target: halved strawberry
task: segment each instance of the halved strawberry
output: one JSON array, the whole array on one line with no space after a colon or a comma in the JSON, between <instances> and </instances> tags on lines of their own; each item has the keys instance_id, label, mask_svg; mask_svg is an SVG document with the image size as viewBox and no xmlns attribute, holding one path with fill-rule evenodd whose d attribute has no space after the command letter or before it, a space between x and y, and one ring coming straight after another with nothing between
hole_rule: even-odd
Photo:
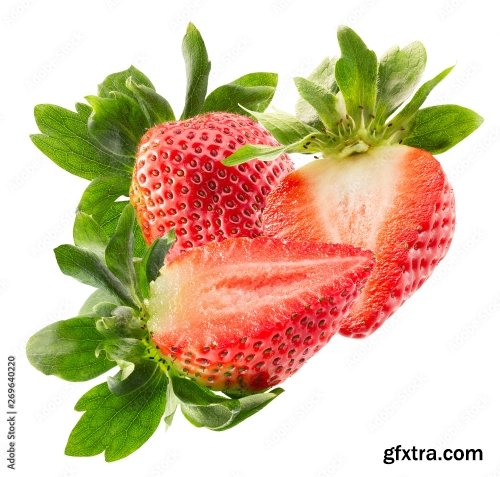
<instances>
[{"instance_id":1,"label":"halved strawberry","mask_svg":"<svg viewBox=\"0 0 500 477\"><path fill-rule=\"evenodd\" d=\"M211 243L179 256L163 268L159 277L152 285L148 308L149 320L148 325L153 340L177 370L216 390L245 391L257 391L278 384L299 369L303 363L327 343L339 327L373 266L372 253L346 245L292 242L260 237L255 239L240 238Z\"/></svg>"},{"instance_id":2,"label":"halved strawberry","mask_svg":"<svg viewBox=\"0 0 500 477\"><path fill-rule=\"evenodd\" d=\"M368 152L337 161L328 159L314 161L288 176L270 197L264 215L265 231L267 235L294 240L306 240L337 243L347 243L374 251L377 258L377 264L363 291L340 330L343 334L360 337L376 329L416 290L421 286L448 250L454 232L455 216L453 192L439 163L426 151L401 145L376 148Z\"/></svg>"},{"instance_id":3,"label":"halved strawberry","mask_svg":"<svg viewBox=\"0 0 500 477\"><path fill-rule=\"evenodd\" d=\"M342 57L338 60L325 59L308 79L296 77L296 85L302 97L297 106L297 118L280 112L273 114L256 112L252 113L284 145L280 147L244 146L223 163L233 166L256 156L267 161L284 152L317 153L316 160L287 176L269 196L263 219L266 235L293 240L315 240L323 242L343 242L372 250L376 258L376 266L359 299L340 328L342 334L360 338L377 329L428 277L448 250L455 226L455 216L453 192L439 163L430 153L443 153L476 129L483 121L474 111L455 105L444 105L419 109L429 93L452 69L447 69L421 86L410 101L398 112L420 79L426 60L425 48L418 41L403 49L393 48L378 63L375 55L352 30L343 27L338 30Z\"/></svg>"}]
</instances>

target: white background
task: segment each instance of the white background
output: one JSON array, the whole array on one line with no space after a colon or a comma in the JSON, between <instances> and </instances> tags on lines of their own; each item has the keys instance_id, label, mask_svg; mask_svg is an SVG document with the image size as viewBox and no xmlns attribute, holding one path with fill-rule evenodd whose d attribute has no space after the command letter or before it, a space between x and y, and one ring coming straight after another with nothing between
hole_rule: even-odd
<instances>
[{"instance_id":1,"label":"white background","mask_svg":"<svg viewBox=\"0 0 500 477\"><path fill-rule=\"evenodd\" d=\"M218 476L223 477L286 476L500 476L500 349L499 214L498 29L497 15L490 9L494 2L455 0L424 2L381 1L328 2L280 0L241 2L229 1L135 2L131 0L77 1L3 0L0 7L1 80L0 101L2 221L0 283L3 331L0 412L6 410L6 357L11 354L17 356L17 473L5 469L6 424L0 424L1 474L53 476ZM74 384L43 375L29 366L23 351L29 335L51 322L73 316L89 290L59 272L51 250L59 244L71 242L73 212L87 181L68 175L43 156L29 141L28 135L37 131L31 110L36 103L52 103L71 108L75 101L95 92L96 85L109 73L124 69L132 63L144 71L180 113L184 91L184 72L180 44L188 21L193 21L204 36L212 63L212 88L248 72L262 70L280 72L280 84L274 105L292 112L295 96L292 77L307 74L324 56L337 54L336 29L339 24L350 24L379 55L393 44L404 45L419 38L426 45L429 58L426 79L456 62L455 70L433 93L428 104L455 102L476 110L486 118L483 126L459 146L439 157L455 189L458 213L456 235L448 256L424 287L377 333L363 341L337 337L283 386L287 391L261 413L231 431L216 433L190 426L179 413L166 434L161 427L142 449L123 461L106 465L102 455L92 458L70 458L63 453L68 434L80 416L72 408L82 393L98 382ZM427 448L482 448L484 462L405 462L383 465L383 449L399 444Z\"/></svg>"}]
</instances>

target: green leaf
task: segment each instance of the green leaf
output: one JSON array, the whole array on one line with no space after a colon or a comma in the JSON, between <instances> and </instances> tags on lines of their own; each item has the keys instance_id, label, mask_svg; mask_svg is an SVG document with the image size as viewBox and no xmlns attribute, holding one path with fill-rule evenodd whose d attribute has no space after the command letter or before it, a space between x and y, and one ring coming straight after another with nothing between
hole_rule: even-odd
<instances>
[{"instance_id":1,"label":"green leaf","mask_svg":"<svg viewBox=\"0 0 500 477\"><path fill-rule=\"evenodd\" d=\"M197 427L205 427L214 430L221 430L235 419L240 409L239 403L235 400L227 400L227 401L219 404L199 405L187 405L181 404L181 410L183 414L190 423Z\"/></svg>"},{"instance_id":2,"label":"green leaf","mask_svg":"<svg viewBox=\"0 0 500 477\"><path fill-rule=\"evenodd\" d=\"M253 116L275 137L277 141L284 145L289 145L297 142L303 139L310 134L319 133L318 130L299 120L294 116L284 112L278 111L267 113L262 113L248 110L248 112Z\"/></svg>"},{"instance_id":3,"label":"green leaf","mask_svg":"<svg viewBox=\"0 0 500 477\"><path fill-rule=\"evenodd\" d=\"M164 264L166 255L171 247L174 243L176 238L174 230L170 230L165 236L155 240L147 250L143 258L139 264L138 276L140 289L143 297L148 299L149 295L149 284L158 278L160 270Z\"/></svg>"},{"instance_id":4,"label":"green leaf","mask_svg":"<svg viewBox=\"0 0 500 477\"><path fill-rule=\"evenodd\" d=\"M313 133L296 142L286 146L271 146L246 144L239 148L231 155L221 161L226 166L235 166L239 164L247 162L254 159L259 159L263 161L269 161L273 160L281 154L286 153L300 153L309 154L323 151L322 150L326 139L322 133Z\"/></svg>"},{"instance_id":5,"label":"green leaf","mask_svg":"<svg viewBox=\"0 0 500 477\"><path fill-rule=\"evenodd\" d=\"M279 395L285 391L281 388L276 388L267 392L249 395L239 398L238 400L240 404L240 409L238 413L231 422L228 423L224 426L218 429L213 429L219 431L226 430L235 426L242 422L242 421L255 414L266 406Z\"/></svg>"},{"instance_id":6,"label":"green leaf","mask_svg":"<svg viewBox=\"0 0 500 477\"><path fill-rule=\"evenodd\" d=\"M116 201L111 204L105 212L103 212L102 216L95 218L110 238L114 233L115 233L118 221L124 209L130 202L128 201Z\"/></svg>"},{"instance_id":7,"label":"green leaf","mask_svg":"<svg viewBox=\"0 0 500 477\"><path fill-rule=\"evenodd\" d=\"M367 48L359 36L351 29L347 27L340 27L338 31L338 39L342 55L340 59L336 62L335 71L336 80L341 91L346 105L347 111L358 124L363 113L368 114L374 114L375 110L377 71L377 59L375 53Z\"/></svg>"},{"instance_id":8,"label":"green leaf","mask_svg":"<svg viewBox=\"0 0 500 477\"><path fill-rule=\"evenodd\" d=\"M116 375L107 379L108 387L113 394L118 396L125 395L138 390L140 388L147 385L155 376L159 367L158 363L151 361L141 361L135 365L133 372L127 377L123 379L123 372L121 371Z\"/></svg>"},{"instance_id":9,"label":"green leaf","mask_svg":"<svg viewBox=\"0 0 500 477\"><path fill-rule=\"evenodd\" d=\"M57 262L62 272L67 275L71 276L83 283L98 288L103 288L115 296L124 304L137 308L137 304L127 288L120 282L116 276L112 274L101 259L96 254L69 244L59 246L54 250Z\"/></svg>"},{"instance_id":10,"label":"green leaf","mask_svg":"<svg viewBox=\"0 0 500 477\"><path fill-rule=\"evenodd\" d=\"M408 98L419 82L426 65L426 51L422 43L418 42L413 42L404 48L400 49L396 47L387 52L381 60L378 71L377 94L377 102L375 115L379 124L384 123L387 118Z\"/></svg>"},{"instance_id":11,"label":"green leaf","mask_svg":"<svg viewBox=\"0 0 500 477\"><path fill-rule=\"evenodd\" d=\"M167 430L172 424L173 420L176 410L177 410L178 400L174 394L172 385L170 384L167 388L167 405L165 411L164 420Z\"/></svg>"},{"instance_id":12,"label":"green leaf","mask_svg":"<svg viewBox=\"0 0 500 477\"><path fill-rule=\"evenodd\" d=\"M131 178L120 176L101 176L94 179L87 187L84 192L78 205L78 210L87 214L92 215L98 221L109 208L114 201L122 196L128 196Z\"/></svg>"},{"instance_id":13,"label":"green leaf","mask_svg":"<svg viewBox=\"0 0 500 477\"><path fill-rule=\"evenodd\" d=\"M134 255L135 257L139 257L144 255L147 249L147 245L145 241L144 237L142 233L142 229L137 221L134 227Z\"/></svg>"},{"instance_id":14,"label":"green leaf","mask_svg":"<svg viewBox=\"0 0 500 477\"><path fill-rule=\"evenodd\" d=\"M113 92L118 92L132 97L131 92L126 84L129 77L135 84L144 86L155 89L153 85L146 75L133 66L130 66L129 68L123 71L111 74L106 77L102 83L98 85L98 96L105 98L113 98Z\"/></svg>"},{"instance_id":15,"label":"green leaf","mask_svg":"<svg viewBox=\"0 0 500 477\"><path fill-rule=\"evenodd\" d=\"M154 241L152 245L149 248L144 258L143 262L146 275L149 282L156 280L158 277L160 270L164 264L166 255L176 239L175 230L170 230L166 235Z\"/></svg>"},{"instance_id":16,"label":"green leaf","mask_svg":"<svg viewBox=\"0 0 500 477\"><path fill-rule=\"evenodd\" d=\"M165 122L175 121L175 115L168 101L156 92L153 87L149 87L142 84L137 84L132 78L128 78L126 82L127 88L131 91L138 102L147 119L148 124L151 126Z\"/></svg>"},{"instance_id":17,"label":"green leaf","mask_svg":"<svg viewBox=\"0 0 500 477\"><path fill-rule=\"evenodd\" d=\"M99 317L111 317L115 309L121 306L111 302L100 302L94 306L92 310L92 314ZM96 327L100 333L101 332L99 329L99 320L96 324ZM125 308L128 310L132 310L128 307L122 307L120 308Z\"/></svg>"},{"instance_id":18,"label":"green leaf","mask_svg":"<svg viewBox=\"0 0 500 477\"><path fill-rule=\"evenodd\" d=\"M79 312L80 315L92 315L95 313L93 309L101 303L114 303L116 307L120 302L115 295L111 293L104 289L97 289L89 296L80 309Z\"/></svg>"},{"instance_id":19,"label":"green leaf","mask_svg":"<svg viewBox=\"0 0 500 477\"><path fill-rule=\"evenodd\" d=\"M140 319L134 316L131 308L115 305L108 314L98 313L98 310L94 309L97 314L102 317L96 324L96 328L101 334L107 338L130 338L141 339L147 336L147 332L143 323Z\"/></svg>"},{"instance_id":20,"label":"green leaf","mask_svg":"<svg viewBox=\"0 0 500 477\"><path fill-rule=\"evenodd\" d=\"M75 406L76 410L85 412L71 433L65 451L68 456L93 456L104 452L106 461L114 461L128 456L144 444L151 436L159 425L166 405L167 376L158 369L155 374L149 382L135 391L124 395L116 396L109 389L107 383L103 383L93 388L82 397Z\"/></svg>"},{"instance_id":21,"label":"green leaf","mask_svg":"<svg viewBox=\"0 0 500 477\"><path fill-rule=\"evenodd\" d=\"M336 94L339 90L338 86L335 80L335 66L337 59L335 58L329 58L327 57L319 64L307 78L310 81L318 85L334 94Z\"/></svg>"},{"instance_id":22,"label":"green leaf","mask_svg":"<svg viewBox=\"0 0 500 477\"><path fill-rule=\"evenodd\" d=\"M37 124L42 134L34 134L31 138L36 147L55 163L66 171L85 179L91 180L98 176L111 174L124 176L130 178L134 162L133 158L117 157L96 144L90 136L87 125L91 110L87 105L77 104L77 112L70 111L58 106L46 104L40 104L35 107L34 113Z\"/></svg>"},{"instance_id":23,"label":"green leaf","mask_svg":"<svg viewBox=\"0 0 500 477\"><path fill-rule=\"evenodd\" d=\"M416 114L408 135L403 139L403 143L407 145L423 149L435 154L444 152L452 147L462 140L478 128L483 121L483 118L473 111L467 108L456 105L440 105L426 108L419 110Z\"/></svg>"},{"instance_id":24,"label":"green leaf","mask_svg":"<svg viewBox=\"0 0 500 477\"><path fill-rule=\"evenodd\" d=\"M269 105L274 95L277 84L278 76L274 73L268 73L250 73L239 78L230 83L217 88L208 95L203 105L202 112L222 111L243 114L248 114L242 107L254 111L263 112Z\"/></svg>"},{"instance_id":25,"label":"green leaf","mask_svg":"<svg viewBox=\"0 0 500 477\"><path fill-rule=\"evenodd\" d=\"M269 161L273 160L281 154L287 151L287 146L269 146L247 144L236 150L237 151L221 161L226 166L235 166L257 158L264 161Z\"/></svg>"},{"instance_id":26,"label":"green leaf","mask_svg":"<svg viewBox=\"0 0 500 477\"><path fill-rule=\"evenodd\" d=\"M216 394L207 388L197 384L189 378L172 375L171 380L173 390L178 399L184 404L189 405L196 405L203 406L213 404L222 403L228 400L227 398Z\"/></svg>"},{"instance_id":27,"label":"green leaf","mask_svg":"<svg viewBox=\"0 0 500 477\"><path fill-rule=\"evenodd\" d=\"M173 390L181 405L181 409L184 415L191 423L197 427L206 427L210 429L219 431L228 429L254 414L264 407L283 391L279 388L275 390L234 399L227 398L216 394L208 389L199 385L187 378L172 376L171 381Z\"/></svg>"},{"instance_id":28,"label":"green leaf","mask_svg":"<svg viewBox=\"0 0 500 477\"><path fill-rule=\"evenodd\" d=\"M206 427L212 429L216 429L224 426L231 422L239 411L240 405L236 399L230 399L217 395L206 388L200 386L187 378L172 376L171 381L173 390L181 405L181 409L184 415L191 423L197 427Z\"/></svg>"},{"instance_id":29,"label":"green leaf","mask_svg":"<svg viewBox=\"0 0 500 477\"><path fill-rule=\"evenodd\" d=\"M91 216L81 212L77 212L74 223L73 232L73 237L75 245L93 252L102 258L108 241L108 237L100 226Z\"/></svg>"},{"instance_id":30,"label":"green leaf","mask_svg":"<svg viewBox=\"0 0 500 477\"><path fill-rule=\"evenodd\" d=\"M96 330L96 322L99 317L85 316L80 316L54 323L39 331L30 338L27 344L27 356L31 364L38 370L47 375L54 375L69 381L84 381L95 378L117 365L103 356L96 358L95 349L105 338Z\"/></svg>"},{"instance_id":31,"label":"green leaf","mask_svg":"<svg viewBox=\"0 0 500 477\"><path fill-rule=\"evenodd\" d=\"M323 87L311 81L304 78L297 77L294 80L300 95L306 101L313 107L325 128L331 131L335 128L337 121L341 118L336 108L337 103L337 99L335 95Z\"/></svg>"},{"instance_id":32,"label":"green leaf","mask_svg":"<svg viewBox=\"0 0 500 477\"><path fill-rule=\"evenodd\" d=\"M211 66L205 45L200 33L192 23L189 23L186 34L183 40L182 47L186 68L187 83L185 105L181 118L184 119L197 115L202 109L206 94L209 74Z\"/></svg>"},{"instance_id":33,"label":"green leaf","mask_svg":"<svg viewBox=\"0 0 500 477\"><path fill-rule=\"evenodd\" d=\"M338 91L338 86L335 80L335 67L336 59L332 58L325 58L306 79L335 95ZM315 109L304 98L300 97L296 104L296 115L298 119L316 128L321 128L321 121Z\"/></svg>"},{"instance_id":34,"label":"green leaf","mask_svg":"<svg viewBox=\"0 0 500 477\"><path fill-rule=\"evenodd\" d=\"M135 338L122 337L118 338L107 338L98 345L95 351L95 355L99 356L104 352L106 356L109 360L115 361L120 365L123 363L131 363L135 364L142 361L145 357L147 350L146 345L140 340Z\"/></svg>"},{"instance_id":35,"label":"green leaf","mask_svg":"<svg viewBox=\"0 0 500 477\"><path fill-rule=\"evenodd\" d=\"M113 154L120 156L130 157L133 164L135 154L141 138L150 125L138 102L125 94L118 92L114 92L111 97L87 96L86 98L94 110L88 121L88 128L91 135L99 144L102 148Z\"/></svg>"},{"instance_id":36,"label":"green leaf","mask_svg":"<svg viewBox=\"0 0 500 477\"><path fill-rule=\"evenodd\" d=\"M116 229L118 221L124 209L129 203L129 201L118 201L111 204L101 217L98 217L97 220L108 236L112 236ZM146 250L146 244L140 226L137 222L134 228L134 256L137 257L143 256Z\"/></svg>"},{"instance_id":37,"label":"green leaf","mask_svg":"<svg viewBox=\"0 0 500 477\"><path fill-rule=\"evenodd\" d=\"M135 223L135 212L131 204L125 205L125 207L118 221L115 233L111 238L105 250L105 257L106 263L110 271L133 293L136 288L136 279L133 261L134 245L134 236L133 232Z\"/></svg>"},{"instance_id":38,"label":"green leaf","mask_svg":"<svg viewBox=\"0 0 500 477\"><path fill-rule=\"evenodd\" d=\"M452 70L453 66L444 70L436 76L422 85L404 108L393 118L391 122L394 129L405 126L407 122L411 121L430 93Z\"/></svg>"}]
</instances>

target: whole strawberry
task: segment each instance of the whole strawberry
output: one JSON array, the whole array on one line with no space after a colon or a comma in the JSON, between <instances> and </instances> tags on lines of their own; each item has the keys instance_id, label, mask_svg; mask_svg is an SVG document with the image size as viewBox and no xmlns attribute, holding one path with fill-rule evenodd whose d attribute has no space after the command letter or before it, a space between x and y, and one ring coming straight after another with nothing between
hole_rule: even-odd
<instances>
[{"instance_id":1,"label":"whole strawberry","mask_svg":"<svg viewBox=\"0 0 500 477\"><path fill-rule=\"evenodd\" d=\"M266 235L283 239L340 243L346 243L375 252L376 265L363 291L339 329L343 335L362 337L374 331L424 283L448 251L455 227L455 204L453 191L440 164L432 155L446 151L477 128L483 120L476 113L459 105L443 105L419 109L429 93L452 69L447 69L421 86L410 101L398 111L419 81L426 62L425 48L418 41L403 49L391 49L378 63L375 55L351 29L343 27L338 30L342 56L337 60L326 59L308 79L295 78L301 98L297 106L297 117L284 114L253 113L284 146L279 147L245 146L226 161L233 166L251 157L269 159L284 152L314 153L316 159L286 177L269 196L263 219Z\"/></svg>"},{"instance_id":2,"label":"whole strawberry","mask_svg":"<svg viewBox=\"0 0 500 477\"><path fill-rule=\"evenodd\" d=\"M114 233L118 218L128 202L124 197L128 195L137 212L139 225L134 232L135 254L142 255L149 244L173 228L178 239L170 257L183 250L209 242L237 236L253 237L262 234L261 216L266 196L293 167L285 153L271 164L259 160L233 168L224 167L220 161L245 144L278 145L263 127L247 116L244 107L264 111L272 100L277 84L277 73L257 72L246 74L207 93L208 81L211 66L203 39L195 26L189 23L182 45L187 77L186 98L183 110L177 118L168 101L157 92L149 79L135 67L107 76L99 86L97 95L85 97L89 104L77 103L75 112L53 105L38 105L35 109L35 117L41 133L31 136L35 145L60 167L91 182L83 194L77 210L92 216L103 229L108 238Z\"/></svg>"},{"instance_id":3,"label":"whole strawberry","mask_svg":"<svg viewBox=\"0 0 500 477\"><path fill-rule=\"evenodd\" d=\"M178 239L170 254L174 255L182 250L231 237L255 237L262 234L262 222L261 218L266 196L292 168L292 164L286 153L270 163L256 160L234 167L226 167L220 161L245 144L279 145L272 136L253 119L233 113L207 113L186 120L161 124L148 130L141 140L137 154L130 193L130 199L135 208L146 242L150 243L171 229L175 230Z\"/></svg>"}]
</instances>

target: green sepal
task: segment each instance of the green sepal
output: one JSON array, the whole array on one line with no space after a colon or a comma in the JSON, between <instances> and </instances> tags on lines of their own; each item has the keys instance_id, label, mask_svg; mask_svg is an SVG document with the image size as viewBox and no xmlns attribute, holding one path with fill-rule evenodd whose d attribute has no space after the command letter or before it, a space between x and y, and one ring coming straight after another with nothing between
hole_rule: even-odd
<instances>
[{"instance_id":1,"label":"green sepal","mask_svg":"<svg viewBox=\"0 0 500 477\"><path fill-rule=\"evenodd\" d=\"M247 74L241 77L228 84L221 86L210 93L205 100L201 112L212 112L216 111L231 112L241 114L250 114L244 108L259 112L263 112L269 105L274 95L278 80L278 75L274 73L259 72Z\"/></svg>"},{"instance_id":2,"label":"green sepal","mask_svg":"<svg viewBox=\"0 0 500 477\"><path fill-rule=\"evenodd\" d=\"M136 290L136 277L133 260L134 258L134 238L135 212L131 204L125 205L125 207L118 221L116 229L105 250L105 256L106 264L109 269L134 296ZM138 298L135 298L136 303Z\"/></svg>"},{"instance_id":3,"label":"green sepal","mask_svg":"<svg viewBox=\"0 0 500 477\"><path fill-rule=\"evenodd\" d=\"M426 108L419 110L415 115L413 123L409 128L409 133L403 140L403 144L419 148L424 149L434 154L438 154L446 151L455 145L476 130L483 123L483 118L470 109L455 105L440 105Z\"/></svg>"},{"instance_id":4,"label":"green sepal","mask_svg":"<svg viewBox=\"0 0 500 477\"><path fill-rule=\"evenodd\" d=\"M323 89L335 95L338 91L338 86L335 80L335 64L337 60L334 58L325 58L313 71L306 79ZM296 115L298 119L318 129L322 127L322 122L317 112L312 105L301 96L296 103Z\"/></svg>"},{"instance_id":5,"label":"green sepal","mask_svg":"<svg viewBox=\"0 0 500 477\"><path fill-rule=\"evenodd\" d=\"M221 431L233 427L260 410L268 404L284 390L279 388L266 392L253 394L239 398L228 398L217 394L187 378L176 376L171 376L171 382L173 391L180 403L183 414L195 427L205 427L212 430Z\"/></svg>"},{"instance_id":6,"label":"green sepal","mask_svg":"<svg viewBox=\"0 0 500 477\"><path fill-rule=\"evenodd\" d=\"M175 232L172 228L167 234L160 238L155 240L147 249L145 254L141 261L136 263L136 272L137 274L139 287L143 298L149 298L150 294L150 283L158 278L160 270L164 264L166 255L175 242L176 238Z\"/></svg>"},{"instance_id":7,"label":"green sepal","mask_svg":"<svg viewBox=\"0 0 500 477\"><path fill-rule=\"evenodd\" d=\"M26 349L28 359L33 366L44 374L57 376L68 381L85 381L95 378L117 365L103 356L96 358L95 349L106 339L96 330L96 323L99 318L95 316L79 316L67 320L59 321L47 326L36 333L29 339Z\"/></svg>"},{"instance_id":8,"label":"green sepal","mask_svg":"<svg viewBox=\"0 0 500 477\"><path fill-rule=\"evenodd\" d=\"M118 175L130 178L134 162L133 158L116 156L95 143L90 135L87 124L92 110L88 105L77 103L77 113L55 105L45 104L37 105L34 110L34 114L37 125L42 134L35 134L31 136L31 140L39 150L60 167L74 175L90 180L102 175Z\"/></svg>"},{"instance_id":9,"label":"green sepal","mask_svg":"<svg viewBox=\"0 0 500 477\"><path fill-rule=\"evenodd\" d=\"M115 232L119 219L125 208L130 202L128 201L118 201L111 203L108 208L97 220L99 224L107 234L108 236L112 236ZM141 257L145 252L147 247L140 227L136 220L134 228L134 257Z\"/></svg>"},{"instance_id":10,"label":"green sepal","mask_svg":"<svg viewBox=\"0 0 500 477\"><path fill-rule=\"evenodd\" d=\"M317 132L308 135L295 143L290 144L286 146L270 146L246 144L239 148L231 155L221 161L226 166L235 166L239 164L247 162L254 159L259 159L263 161L271 161L275 159L280 155L284 153L305 153L310 154L322 151L325 143L328 139L324 134Z\"/></svg>"},{"instance_id":11,"label":"green sepal","mask_svg":"<svg viewBox=\"0 0 500 477\"><path fill-rule=\"evenodd\" d=\"M392 129L403 128L407 125L407 123L412 121L415 115L430 93L452 70L453 66L447 68L430 80L424 83L417 91L405 107L398 113L394 117L390 122Z\"/></svg>"},{"instance_id":12,"label":"green sepal","mask_svg":"<svg viewBox=\"0 0 500 477\"><path fill-rule=\"evenodd\" d=\"M146 75L132 65L126 70L108 75L98 86L98 96L105 98L114 98L114 92L118 92L132 97L132 93L130 89L127 85L127 81L132 80L137 85L141 85L155 89L152 83Z\"/></svg>"},{"instance_id":13,"label":"green sepal","mask_svg":"<svg viewBox=\"0 0 500 477\"><path fill-rule=\"evenodd\" d=\"M95 307L102 303L109 303L114 304L115 307L120 304L120 300L115 296L117 295L112 294L105 289L97 289L89 296L80 309L79 312L80 315L95 315Z\"/></svg>"},{"instance_id":14,"label":"green sepal","mask_svg":"<svg viewBox=\"0 0 500 477\"><path fill-rule=\"evenodd\" d=\"M134 369L128 376L124 377L123 371L119 371L117 375L107 378L107 383L110 391L115 395L119 396L128 394L137 390L144 386L147 386L150 381L155 377L159 366L157 362L145 360L147 361L141 361L135 364Z\"/></svg>"},{"instance_id":15,"label":"green sepal","mask_svg":"<svg viewBox=\"0 0 500 477\"><path fill-rule=\"evenodd\" d=\"M286 146L290 145L302 140L307 136L311 134L319 133L320 131L299 120L294 116L284 112L279 111L260 113L261 112L247 110L247 112L253 116L275 137L277 141Z\"/></svg>"},{"instance_id":16,"label":"green sepal","mask_svg":"<svg viewBox=\"0 0 500 477\"><path fill-rule=\"evenodd\" d=\"M186 91L185 104L181 119L185 119L197 115L201 111L206 95L210 70L211 66L203 39L200 33L192 23L189 23L182 44L182 50L185 62L187 83Z\"/></svg>"},{"instance_id":17,"label":"green sepal","mask_svg":"<svg viewBox=\"0 0 500 477\"><path fill-rule=\"evenodd\" d=\"M75 245L93 252L100 257L103 258L108 241L108 237L100 225L89 215L82 212L77 212L75 218L73 229L73 238Z\"/></svg>"},{"instance_id":18,"label":"green sepal","mask_svg":"<svg viewBox=\"0 0 500 477\"><path fill-rule=\"evenodd\" d=\"M278 396L285 391L281 388L275 388L266 392L248 395L238 398L238 400L240 407L239 411L232 421L221 428L213 430L222 431L231 428L239 424L244 420L259 412Z\"/></svg>"},{"instance_id":19,"label":"green sepal","mask_svg":"<svg viewBox=\"0 0 500 477\"><path fill-rule=\"evenodd\" d=\"M157 428L165 411L166 403L166 390L168 381L167 377L158 367L154 375L146 384L127 394L117 396L110 391L107 383L103 383L91 389L76 403L75 410L85 412L71 432L65 451L66 455L75 456L93 456L104 452L106 462L119 460L131 454L143 445L151 436Z\"/></svg>"},{"instance_id":20,"label":"green sepal","mask_svg":"<svg viewBox=\"0 0 500 477\"><path fill-rule=\"evenodd\" d=\"M138 84L131 77L127 79L126 84L127 88L131 91L138 102L145 116L150 127L165 122L175 121L175 115L169 102L155 91L153 87L149 87L143 84Z\"/></svg>"},{"instance_id":21,"label":"green sepal","mask_svg":"<svg viewBox=\"0 0 500 477\"><path fill-rule=\"evenodd\" d=\"M54 251L57 262L62 272L66 275L71 276L83 283L98 288L103 288L118 298L123 304L137 308L138 305L130 292L118 279L115 275L111 273L99 256L92 252L68 244L58 246Z\"/></svg>"},{"instance_id":22,"label":"green sepal","mask_svg":"<svg viewBox=\"0 0 500 477\"><path fill-rule=\"evenodd\" d=\"M297 77L294 80L298 91L302 98L310 104L314 109L321 122L324 127L322 129L334 130L335 127L340 118L340 115L337 109L337 98L332 92L320 85L314 82L304 78Z\"/></svg>"},{"instance_id":23,"label":"green sepal","mask_svg":"<svg viewBox=\"0 0 500 477\"><path fill-rule=\"evenodd\" d=\"M375 111L376 90L377 82L377 58L374 52L368 48L358 35L351 29L345 26L338 29L338 39L342 55L337 61L335 67L335 75L338 86L343 96L348 114L355 120L356 124L360 123L362 116L365 120L369 115L373 115Z\"/></svg>"},{"instance_id":24,"label":"green sepal","mask_svg":"<svg viewBox=\"0 0 500 477\"><path fill-rule=\"evenodd\" d=\"M175 413L177 409L178 404L178 400L173 391L173 386L172 388L171 382L167 388L167 403L164 416L165 428L168 429L172 424Z\"/></svg>"},{"instance_id":25,"label":"green sepal","mask_svg":"<svg viewBox=\"0 0 500 477\"><path fill-rule=\"evenodd\" d=\"M92 137L102 148L111 153L118 156L130 157L133 164L136 151L141 138L150 125L146 116L137 101L129 96L120 92L112 92L111 97L87 96L86 98L92 107L93 111L88 122L88 129Z\"/></svg>"},{"instance_id":26,"label":"green sepal","mask_svg":"<svg viewBox=\"0 0 500 477\"><path fill-rule=\"evenodd\" d=\"M111 317L114 311L118 308L124 308L128 310L132 310L128 307L118 306L114 303L110 302L100 302L92 307L92 313L99 317ZM96 327L100 332L99 327L99 320L96 324Z\"/></svg>"},{"instance_id":27,"label":"green sepal","mask_svg":"<svg viewBox=\"0 0 500 477\"><path fill-rule=\"evenodd\" d=\"M114 306L106 315L94 308L94 310L99 316L103 316L96 323L97 330L106 338L126 338L124 337L139 339L145 338L147 336L147 332L141 320L134 316L132 308L120 306ZM112 307L112 304L105 304L111 307Z\"/></svg>"},{"instance_id":28,"label":"green sepal","mask_svg":"<svg viewBox=\"0 0 500 477\"><path fill-rule=\"evenodd\" d=\"M145 358L147 350L146 346L140 339L125 337L121 337L119 338L107 338L99 343L95 350L95 356L98 357L104 354L109 360L118 362L116 363L121 365L121 363L134 364L140 362Z\"/></svg>"},{"instance_id":29,"label":"green sepal","mask_svg":"<svg viewBox=\"0 0 500 477\"><path fill-rule=\"evenodd\" d=\"M378 71L377 92L377 98L375 114L378 124L383 124L388 117L407 99L416 87L422 75L425 68L427 58L425 49L422 43L418 42L414 42L403 48L395 47L388 51L381 59Z\"/></svg>"},{"instance_id":30,"label":"green sepal","mask_svg":"<svg viewBox=\"0 0 500 477\"><path fill-rule=\"evenodd\" d=\"M121 196L128 196L131 181L130 177L114 176L101 176L96 178L88 185L83 194L78 205L77 210L93 216L97 222L102 217L113 203Z\"/></svg>"}]
</instances>

